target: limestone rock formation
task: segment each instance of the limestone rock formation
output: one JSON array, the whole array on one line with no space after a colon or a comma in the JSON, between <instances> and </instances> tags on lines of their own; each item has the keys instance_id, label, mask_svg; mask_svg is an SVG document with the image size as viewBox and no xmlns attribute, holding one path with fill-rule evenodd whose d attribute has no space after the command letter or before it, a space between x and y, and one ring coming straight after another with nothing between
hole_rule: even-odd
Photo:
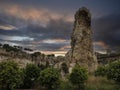
<instances>
[{"instance_id":1,"label":"limestone rock formation","mask_svg":"<svg viewBox=\"0 0 120 90\"><path fill-rule=\"evenodd\" d=\"M97 59L94 54L93 50L92 39L91 21L91 15L88 9L84 7L81 8L77 11L75 15L75 19L73 31L71 37L71 52L70 50L66 56L66 59L69 55L70 60L69 58L70 62L69 63L70 67L72 67L77 63L84 67L88 69L89 72L91 72L95 70L97 66Z\"/></svg>"}]
</instances>

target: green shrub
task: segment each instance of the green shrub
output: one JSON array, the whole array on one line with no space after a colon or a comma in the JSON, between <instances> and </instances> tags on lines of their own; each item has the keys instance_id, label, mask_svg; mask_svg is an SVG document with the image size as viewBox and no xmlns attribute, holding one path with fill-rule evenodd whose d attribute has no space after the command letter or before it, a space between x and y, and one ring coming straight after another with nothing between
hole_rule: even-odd
<instances>
[{"instance_id":1,"label":"green shrub","mask_svg":"<svg viewBox=\"0 0 120 90\"><path fill-rule=\"evenodd\" d=\"M40 72L40 77L39 75L38 81L40 84L40 85L45 87L49 89L50 90L56 90L60 84L60 74L58 70L53 68L48 68L44 69L44 70Z\"/></svg>"},{"instance_id":2,"label":"green shrub","mask_svg":"<svg viewBox=\"0 0 120 90\"><path fill-rule=\"evenodd\" d=\"M88 77L86 69L83 68L78 65L76 65L73 69L71 74L70 75L69 80L73 85L77 86L78 89L83 89L84 88L84 84Z\"/></svg>"},{"instance_id":3,"label":"green shrub","mask_svg":"<svg viewBox=\"0 0 120 90\"><path fill-rule=\"evenodd\" d=\"M120 83L120 59L119 61L115 61L115 62L109 64L107 74L107 78L110 79L111 79L119 83Z\"/></svg>"},{"instance_id":4,"label":"green shrub","mask_svg":"<svg viewBox=\"0 0 120 90\"><path fill-rule=\"evenodd\" d=\"M21 83L22 85L23 78L23 74L21 70L19 69L18 64L13 61L8 61L6 62L1 62L0 65L0 90L13 90L18 87L20 86Z\"/></svg>"},{"instance_id":5,"label":"green shrub","mask_svg":"<svg viewBox=\"0 0 120 90\"><path fill-rule=\"evenodd\" d=\"M36 82L40 74L40 70L36 65L32 64L27 64L26 68L24 70L24 82L22 86L22 88L28 88L26 89L31 88L32 88Z\"/></svg>"},{"instance_id":6,"label":"green shrub","mask_svg":"<svg viewBox=\"0 0 120 90\"><path fill-rule=\"evenodd\" d=\"M107 72L107 68L104 66L99 66L95 72L95 76L105 76Z\"/></svg>"}]
</instances>

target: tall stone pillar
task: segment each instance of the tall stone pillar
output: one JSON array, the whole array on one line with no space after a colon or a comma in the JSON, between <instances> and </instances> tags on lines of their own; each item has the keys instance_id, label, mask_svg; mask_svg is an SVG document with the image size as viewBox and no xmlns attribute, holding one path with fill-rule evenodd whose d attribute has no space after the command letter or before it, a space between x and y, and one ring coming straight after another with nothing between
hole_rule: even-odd
<instances>
[{"instance_id":1,"label":"tall stone pillar","mask_svg":"<svg viewBox=\"0 0 120 90\"><path fill-rule=\"evenodd\" d=\"M88 69L89 72L93 72L97 67L97 59L94 54L93 47L92 37L91 22L91 15L88 9L84 7L81 8L77 11L75 15L75 19L73 31L71 37L71 51L69 53L70 56L68 56L72 59L70 59L70 63L75 65L75 63L79 64L84 67Z\"/></svg>"}]
</instances>

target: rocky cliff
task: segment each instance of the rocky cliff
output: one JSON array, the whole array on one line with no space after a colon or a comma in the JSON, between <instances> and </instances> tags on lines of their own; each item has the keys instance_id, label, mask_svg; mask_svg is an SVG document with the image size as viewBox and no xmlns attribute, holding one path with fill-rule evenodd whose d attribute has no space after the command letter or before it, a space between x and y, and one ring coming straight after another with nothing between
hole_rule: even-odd
<instances>
[{"instance_id":1,"label":"rocky cliff","mask_svg":"<svg viewBox=\"0 0 120 90\"><path fill-rule=\"evenodd\" d=\"M88 9L84 7L81 8L77 11L75 15L75 19L73 31L71 37L71 49L66 55L66 59L70 60L69 61L70 68L71 67L72 67L77 63L84 67L88 69L89 72L93 72L97 67L97 60L94 54L92 42L92 37L91 22L91 15Z\"/></svg>"}]
</instances>

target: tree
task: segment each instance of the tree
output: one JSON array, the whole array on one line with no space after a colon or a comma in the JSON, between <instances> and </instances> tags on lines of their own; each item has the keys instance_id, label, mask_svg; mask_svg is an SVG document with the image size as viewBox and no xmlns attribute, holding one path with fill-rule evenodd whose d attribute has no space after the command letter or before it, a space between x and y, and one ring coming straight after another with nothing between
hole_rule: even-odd
<instances>
[{"instance_id":1,"label":"tree","mask_svg":"<svg viewBox=\"0 0 120 90\"><path fill-rule=\"evenodd\" d=\"M37 65L31 64L27 64L26 68L24 69L25 79L24 77L24 82L22 86L22 88L29 88L33 87L38 77L39 77L40 71L39 67L35 66Z\"/></svg>"},{"instance_id":2,"label":"tree","mask_svg":"<svg viewBox=\"0 0 120 90\"><path fill-rule=\"evenodd\" d=\"M22 85L23 78L23 74L21 70L19 69L18 64L13 61L8 61L6 62L1 62L0 65L0 90L13 90L18 87L20 86L21 83Z\"/></svg>"},{"instance_id":3,"label":"tree","mask_svg":"<svg viewBox=\"0 0 120 90\"><path fill-rule=\"evenodd\" d=\"M38 59L36 58L42 54L39 52L33 52L35 53L31 54L32 60L35 61Z\"/></svg>"},{"instance_id":4,"label":"tree","mask_svg":"<svg viewBox=\"0 0 120 90\"><path fill-rule=\"evenodd\" d=\"M77 86L78 90L82 89L83 90L84 88L84 84L87 79L88 75L87 77L87 73L86 69L83 68L78 65L76 65L73 69L71 74L70 75L69 80L73 85Z\"/></svg>"},{"instance_id":5,"label":"tree","mask_svg":"<svg viewBox=\"0 0 120 90\"><path fill-rule=\"evenodd\" d=\"M28 51L32 52L33 50L29 48L24 48L25 51Z\"/></svg>"},{"instance_id":6,"label":"tree","mask_svg":"<svg viewBox=\"0 0 120 90\"><path fill-rule=\"evenodd\" d=\"M107 67L103 66L99 66L95 72L95 76L105 76L107 72Z\"/></svg>"},{"instance_id":7,"label":"tree","mask_svg":"<svg viewBox=\"0 0 120 90\"><path fill-rule=\"evenodd\" d=\"M8 44L4 44L3 47L7 52L13 51L16 52L21 51L19 48L13 47Z\"/></svg>"},{"instance_id":8,"label":"tree","mask_svg":"<svg viewBox=\"0 0 120 90\"><path fill-rule=\"evenodd\" d=\"M107 78L110 79L111 79L119 83L120 83L120 59L119 61L115 61L115 62L109 64L107 72Z\"/></svg>"},{"instance_id":9,"label":"tree","mask_svg":"<svg viewBox=\"0 0 120 90\"><path fill-rule=\"evenodd\" d=\"M38 79L39 83L43 86L50 90L56 90L57 88L60 84L60 74L58 70L53 68L48 68L44 69L44 70L40 72L40 77Z\"/></svg>"}]
</instances>

